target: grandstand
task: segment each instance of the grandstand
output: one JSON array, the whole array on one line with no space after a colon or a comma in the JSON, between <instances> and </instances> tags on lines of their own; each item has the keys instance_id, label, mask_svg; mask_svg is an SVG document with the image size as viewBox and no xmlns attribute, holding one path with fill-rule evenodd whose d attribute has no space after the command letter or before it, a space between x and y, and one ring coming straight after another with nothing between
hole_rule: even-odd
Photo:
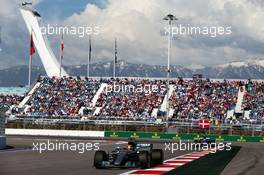
<instances>
[{"instance_id":1,"label":"grandstand","mask_svg":"<svg viewBox=\"0 0 264 175\"><path fill-rule=\"evenodd\" d=\"M18 105L20 101L24 98L24 95L27 91L27 89L22 87L0 87L0 109L3 108L9 108L14 105Z\"/></svg>"},{"instance_id":2,"label":"grandstand","mask_svg":"<svg viewBox=\"0 0 264 175\"><path fill-rule=\"evenodd\" d=\"M253 82L249 82L245 87L246 92L245 92L244 96L244 100L242 105L244 111L248 111L245 113L247 113L245 117L249 119L258 120L263 120L264 110L264 83Z\"/></svg>"},{"instance_id":3,"label":"grandstand","mask_svg":"<svg viewBox=\"0 0 264 175\"><path fill-rule=\"evenodd\" d=\"M166 87L166 79L125 78L100 78L70 77L56 78L42 77L26 96L23 100L18 97L13 99L7 98L11 105L16 105L12 108L11 113L21 117L25 116L32 117L43 116L49 118L55 118L64 117L80 119L92 119L109 120L111 119L125 121L143 121L154 122L159 119L164 121L166 114L166 98L167 94ZM211 80L205 79L198 81L191 79L171 79L169 89L169 121L209 119L212 123L223 124L254 123L262 123L264 118L263 107L263 95L264 83L255 81L225 80ZM155 85L155 90L139 91L134 87L151 87ZM129 89L113 89L109 92L109 87L120 87L129 85Z\"/></svg>"},{"instance_id":4,"label":"grandstand","mask_svg":"<svg viewBox=\"0 0 264 175\"><path fill-rule=\"evenodd\" d=\"M158 109L163 101L165 96L166 89L163 87L166 87L165 81L160 80L156 80L138 79L139 80L132 79L123 79L115 79L107 82L108 86L113 87L114 85L120 88L124 87L123 90L117 89L123 92L119 92L113 90L108 93L105 91L101 94L97 102L97 105L100 109L100 117L113 116L117 117L123 120L150 120L152 121L156 119L152 118L157 116L154 113L154 109ZM136 90L135 88L140 86L145 87L145 91ZM151 87L156 86L155 91L151 91Z\"/></svg>"}]
</instances>

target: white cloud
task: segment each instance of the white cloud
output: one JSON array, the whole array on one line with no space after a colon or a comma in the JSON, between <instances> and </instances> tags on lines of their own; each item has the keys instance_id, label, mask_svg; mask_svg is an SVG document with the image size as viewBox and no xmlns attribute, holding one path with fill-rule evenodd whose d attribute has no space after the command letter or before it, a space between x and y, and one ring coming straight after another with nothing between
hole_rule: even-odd
<instances>
[{"instance_id":1,"label":"white cloud","mask_svg":"<svg viewBox=\"0 0 264 175\"><path fill-rule=\"evenodd\" d=\"M213 38L201 36L189 37L184 37L180 36L173 41L172 56L172 63L184 65L207 65L220 64L235 60L245 59L255 57L263 57L264 53L264 24L262 20L264 16L264 7L262 1L254 0L195 0L191 1L179 0L168 0L164 1L158 0L109 0L103 9L91 4L87 4L85 10L74 14L60 23L63 25L98 26L102 29L102 33L97 36L93 36L93 60L100 61L113 59L114 47L114 38L118 37L118 50L119 58L132 62L151 64L166 64L167 52L167 37L161 36L160 31L167 23L161 19L168 13L174 14L180 19L177 23L212 26L216 25L231 26L233 32L231 36L225 36ZM65 64L79 64L87 62L88 39L75 36L65 36ZM5 16L4 24L9 22L10 34L17 30L15 27L17 22L21 28L26 28L16 12L15 15ZM26 39L25 30L20 31L25 36L17 40L11 35L4 40L11 40L9 47L18 42L19 47L17 48L20 55L26 55L24 43ZM1 10L4 3L6 12L0 11L0 18L5 14L10 14L15 8L9 1L5 0L3 4L0 2ZM59 37L49 36L52 45L57 55L58 48ZM51 22L43 19L45 23ZM14 52L9 53L14 57ZM14 29L10 28L12 23Z\"/></svg>"},{"instance_id":2,"label":"white cloud","mask_svg":"<svg viewBox=\"0 0 264 175\"><path fill-rule=\"evenodd\" d=\"M110 59L113 48L113 43L114 37L118 36L120 57L127 60L141 62L149 64L166 64L166 54L167 41L166 37L160 35L160 31L166 23L162 21L162 17L169 13L177 15L180 19L177 23L188 23L195 25L200 24L208 26L220 25L225 26L231 26L233 31L231 36L225 36L218 38L202 37L198 36L193 38L180 37L174 41L173 46L172 63L177 64L189 65L190 62L201 65L219 64L225 62L238 59L243 59L256 56L262 56L263 53L254 53L255 49L251 51L250 45L245 44L244 42L264 42L263 30L264 24L260 21L264 15L264 8L250 1L244 0L212 0L194 1L172 0L164 1L154 0L110 0L105 9L101 9L93 5L88 4L85 10L78 14L74 14L65 21L66 24L76 24L99 25L104 32L99 36L94 37L96 50L95 56L99 59ZM76 38L71 41L71 47L76 47L85 49L86 41ZM85 60L80 53L79 64ZM68 51L69 57L74 57L75 53ZM240 42L239 38L245 36L249 38L241 41ZM237 42L236 46L231 43ZM68 58L69 62L72 59Z\"/></svg>"}]
</instances>

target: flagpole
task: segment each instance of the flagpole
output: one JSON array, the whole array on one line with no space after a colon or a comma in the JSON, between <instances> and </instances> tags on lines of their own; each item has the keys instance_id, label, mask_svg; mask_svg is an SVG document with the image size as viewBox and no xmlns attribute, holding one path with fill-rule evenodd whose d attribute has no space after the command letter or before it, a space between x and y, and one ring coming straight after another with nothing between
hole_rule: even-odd
<instances>
[{"instance_id":1,"label":"flagpole","mask_svg":"<svg viewBox=\"0 0 264 175\"><path fill-rule=\"evenodd\" d=\"M63 52L63 47L64 47L63 43L64 45L63 40L63 33L61 37L60 51L60 70L59 74L61 78L62 66L62 62Z\"/></svg>"},{"instance_id":2,"label":"flagpole","mask_svg":"<svg viewBox=\"0 0 264 175\"><path fill-rule=\"evenodd\" d=\"M114 59L113 72L113 78L115 78L115 64L116 64Z\"/></svg>"},{"instance_id":3,"label":"flagpole","mask_svg":"<svg viewBox=\"0 0 264 175\"><path fill-rule=\"evenodd\" d=\"M90 61L88 57L88 59L87 72L87 77L91 76L90 75L89 72L90 74Z\"/></svg>"},{"instance_id":4,"label":"flagpole","mask_svg":"<svg viewBox=\"0 0 264 175\"><path fill-rule=\"evenodd\" d=\"M32 65L32 56L30 53L29 60L29 67L28 80L28 86L30 89L31 83L31 79Z\"/></svg>"},{"instance_id":5,"label":"flagpole","mask_svg":"<svg viewBox=\"0 0 264 175\"><path fill-rule=\"evenodd\" d=\"M62 62L62 52L60 48L60 71L59 74L61 78L61 74Z\"/></svg>"},{"instance_id":6,"label":"flagpole","mask_svg":"<svg viewBox=\"0 0 264 175\"><path fill-rule=\"evenodd\" d=\"M115 78L116 74L116 69L117 55L117 40L115 37L115 55L114 59L113 72L113 78Z\"/></svg>"},{"instance_id":7,"label":"flagpole","mask_svg":"<svg viewBox=\"0 0 264 175\"><path fill-rule=\"evenodd\" d=\"M30 38L30 42L29 57L29 64L28 79L28 88L30 88L31 84L31 79L32 65L32 56L33 52L32 51L32 47L34 47L32 43L33 43L33 36L32 38L33 29L31 29Z\"/></svg>"},{"instance_id":8,"label":"flagpole","mask_svg":"<svg viewBox=\"0 0 264 175\"><path fill-rule=\"evenodd\" d=\"M89 40L88 53L88 57L87 70L87 77L90 77L90 67L91 53L91 36L89 36Z\"/></svg>"}]
</instances>

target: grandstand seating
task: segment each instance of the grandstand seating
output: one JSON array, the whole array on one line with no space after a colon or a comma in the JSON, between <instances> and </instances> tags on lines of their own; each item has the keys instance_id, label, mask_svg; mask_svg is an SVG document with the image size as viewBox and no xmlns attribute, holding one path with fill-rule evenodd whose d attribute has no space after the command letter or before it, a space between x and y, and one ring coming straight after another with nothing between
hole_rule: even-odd
<instances>
[{"instance_id":1,"label":"grandstand seating","mask_svg":"<svg viewBox=\"0 0 264 175\"><path fill-rule=\"evenodd\" d=\"M40 84L28 98L25 109L21 110L17 110L17 115L40 116L47 116L51 117L62 116L78 116L80 109L88 108L92 110L90 117L101 119L136 120L152 121L156 119L151 115L154 110L158 115L157 117L165 117L165 112L161 108L166 96L167 91L166 86L166 80L162 79L141 79L127 78L105 79L92 79L76 77L51 78L43 77L38 80ZM264 88L264 83L253 82L229 81L203 80L179 79L170 80L170 85L173 89L169 99L169 106L173 114L171 120L188 119L193 119L195 120L203 118L228 122L227 115L228 111L234 111L237 104L238 92L245 89L245 93L242 104L242 111L250 111L250 119L255 120L263 120ZM0 99L1 104L17 104L22 98L6 96ZM96 116L92 115L96 113Z\"/></svg>"},{"instance_id":2,"label":"grandstand seating","mask_svg":"<svg viewBox=\"0 0 264 175\"><path fill-rule=\"evenodd\" d=\"M170 99L170 104L175 110L174 114L174 118L178 118L183 119L187 118L196 119L204 118L211 119L209 118L219 119L223 119L226 114L228 110L232 110L236 104L237 93L239 88L239 83L235 81L229 82L226 81L222 82L217 81L215 82L204 80L199 81L201 82L196 82L192 80L183 80L179 79L181 80L174 81L175 86L175 90L172 95Z\"/></svg>"},{"instance_id":3,"label":"grandstand seating","mask_svg":"<svg viewBox=\"0 0 264 175\"><path fill-rule=\"evenodd\" d=\"M249 118L250 116L250 120L255 121L260 120L264 120L264 82L254 82L250 81L245 87L246 87L246 91L244 94L244 100L242 105L245 111L250 111Z\"/></svg>"},{"instance_id":4,"label":"grandstand seating","mask_svg":"<svg viewBox=\"0 0 264 175\"><path fill-rule=\"evenodd\" d=\"M131 79L116 79L108 82L108 86L112 89L110 92L104 91L99 98L97 102L97 106L102 108L101 112L102 116L115 116L123 119L136 120L153 120L151 114L154 108L158 108L161 104L165 95L166 91L165 81L157 80L143 80L137 79L139 80ZM154 92L153 88L156 88Z\"/></svg>"},{"instance_id":5,"label":"grandstand seating","mask_svg":"<svg viewBox=\"0 0 264 175\"><path fill-rule=\"evenodd\" d=\"M21 100L23 99L23 95L8 95L0 94L0 108L5 107L11 107L13 105L18 105Z\"/></svg>"},{"instance_id":6,"label":"grandstand seating","mask_svg":"<svg viewBox=\"0 0 264 175\"><path fill-rule=\"evenodd\" d=\"M89 106L93 97L99 88L101 83L99 80L84 79L78 78L54 78L56 77L50 78L46 77L40 80L41 85L35 92L31 97L28 103L30 106L26 112L32 115L56 116L73 116L77 115L80 107L85 106Z\"/></svg>"}]
</instances>

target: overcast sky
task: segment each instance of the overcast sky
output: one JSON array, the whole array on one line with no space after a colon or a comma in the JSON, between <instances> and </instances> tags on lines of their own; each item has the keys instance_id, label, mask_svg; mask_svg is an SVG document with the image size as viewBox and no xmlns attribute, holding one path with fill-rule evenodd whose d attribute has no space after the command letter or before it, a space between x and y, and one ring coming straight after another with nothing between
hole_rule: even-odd
<instances>
[{"instance_id":1,"label":"overcast sky","mask_svg":"<svg viewBox=\"0 0 264 175\"><path fill-rule=\"evenodd\" d=\"M76 1L62 0L35 0L34 7L42 16L42 24L45 26L49 25L68 26L97 26L101 29L99 35L92 36L93 48L93 62L113 60L114 46L114 38L117 37L118 43L118 58L134 63L159 64L165 65L167 57L167 39L162 32L167 23L161 19L168 13L176 15L179 19L174 25L178 25L208 27L218 26L227 27L231 26L232 34L213 37L206 35L179 35L173 39L172 46L172 64L195 67L198 66L207 66L221 64L232 61L243 60L251 58L264 58L264 4L263 0L162 0L80 0ZM25 65L28 63L29 35L24 22L19 11L19 6L20 0L0 0L0 7L1 45L2 50L0 53L0 69L21 64ZM85 64L87 59L88 37L80 38L79 36L65 35L64 40L65 46L64 63L76 65L81 64ZM59 35L47 35L55 55L58 55L59 47ZM35 53L34 60L34 64L41 64L38 57Z\"/></svg>"}]
</instances>

